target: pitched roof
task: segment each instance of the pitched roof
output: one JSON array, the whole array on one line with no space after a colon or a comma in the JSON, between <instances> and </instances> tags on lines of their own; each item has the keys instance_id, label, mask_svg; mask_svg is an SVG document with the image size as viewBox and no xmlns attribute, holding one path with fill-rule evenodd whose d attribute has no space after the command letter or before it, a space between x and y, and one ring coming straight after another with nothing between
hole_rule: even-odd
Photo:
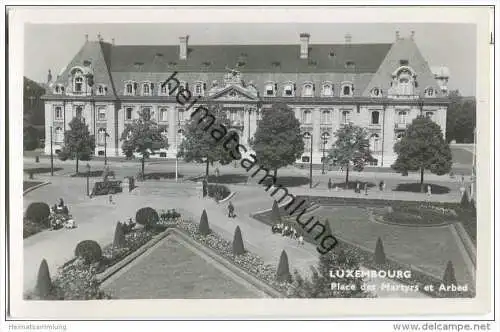
<instances>
[{"instance_id":1,"label":"pitched roof","mask_svg":"<svg viewBox=\"0 0 500 332\"><path fill-rule=\"evenodd\" d=\"M104 84L112 89L108 89L108 95L114 94L113 86L111 78L111 74L109 69L110 63L111 45L107 43L96 41L87 41L62 72L56 80L55 83L60 83L66 85L71 85L71 70L77 66L82 68L84 61L90 61L94 76L94 82L97 84Z\"/></svg>"},{"instance_id":2,"label":"pitched roof","mask_svg":"<svg viewBox=\"0 0 500 332\"><path fill-rule=\"evenodd\" d=\"M225 72L227 67L233 68L238 67L243 73L248 72L314 73L331 72L341 73L345 72L372 73L376 72L392 44L313 44L309 46L309 59L299 59L300 47L297 43L296 45L189 45L187 60L179 60L179 45L173 45L164 46L158 45L143 46L139 45L113 46L111 58L111 72L197 72L201 71L214 72ZM346 68L346 62L353 61L355 65L355 70ZM238 62L244 63L244 66L237 66Z\"/></svg>"},{"instance_id":3,"label":"pitched roof","mask_svg":"<svg viewBox=\"0 0 500 332\"><path fill-rule=\"evenodd\" d=\"M408 60L408 66L414 70L417 76L418 88L417 90L421 96L427 87L433 87L437 92L437 97L442 97L443 95L439 88L429 65L420 52L415 42L410 38L401 38L394 43L381 64L380 67L373 77L371 81L366 87L362 95L365 96L369 96L372 89L376 87L381 88L384 95L386 95L392 81L392 73L401 66L400 60Z\"/></svg>"}]
</instances>

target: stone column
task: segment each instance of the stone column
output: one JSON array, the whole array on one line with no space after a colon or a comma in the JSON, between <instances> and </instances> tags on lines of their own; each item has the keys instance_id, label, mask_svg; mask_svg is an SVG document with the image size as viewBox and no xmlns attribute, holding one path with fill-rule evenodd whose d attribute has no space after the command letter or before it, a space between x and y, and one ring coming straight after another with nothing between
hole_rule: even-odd
<instances>
[{"instance_id":1,"label":"stone column","mask_svg":"<svg viewBox=\"0 0 500 332\"><path fill-rule=\"evenodd\" d=\"M321 117L321 113L320 109L317 109L317 108L312 110L312 121L313 131L312 129L313 137L313 154L317 152L321 152L321 134L320 125ZM314 154L313 157L314 159Z\"/></svg>"},{"instance_id":2,"label":"stone column","mask_svg":"<svg viewBox=\"0 0 500 332\"><path fill-rule=\"evenodd\" d=\"M176 141L177 133L177 110L174 105L172 105L168 107L168 133L169 151L175 158L175 154L177 151Z\"/></svg>"},{"instance_id":3,"label":"stone column","mask_svg":"<svg viewBox=\"0 0 500 332\"><path fill-rule=\"evenodd\" d=\"M44 150L45 154L50 155L50 149L51 145L50 144L51 134L50 129L51 131L51 126L53 127L53 115L54 113L53 106L52 102L46 101L44 107L45 105L45 145ZM55 128L52 128L53 131L54 129Z\"/></svg>"},{"instance_id":4,"label":"stone column","mask_svg":"<svg viewBox=\"0 0 500 332\"><path fill-rule=\"evenodd\" d=\"M383 113L382 115L383 121L383 148L384 157L383 158L383 167L389 167L392 163L394 159L394 151L393 149L395 141L395 127L394 129L395 121L395 108L392 106L388 106L385 111L385 118Z\"/></svg>"},{"instance_id":5,"label":"stone column","mask_svg":"<svg viewBox=\"0 0 500 332\"><path fill-rule=\"evenodd\" d=\"M255 135L257 128L257 114L256 110L252 110L252 111L249 115L249 132L250 138L253 138L254 134Z\"/></svg>"},{"instance_id":6,"label":"stone column","mask_svg":"<svg viewBox=\"0 0 500 332\"><path fill-rule=\"evenodd\" d=\"M250 130L249 132L250 114L253 110L252 107L248 106L247 105L244 109L243 124L243 136L240 143L241 144L245 146L248 146L248 141Z\"/></svg>"}]
</instances>

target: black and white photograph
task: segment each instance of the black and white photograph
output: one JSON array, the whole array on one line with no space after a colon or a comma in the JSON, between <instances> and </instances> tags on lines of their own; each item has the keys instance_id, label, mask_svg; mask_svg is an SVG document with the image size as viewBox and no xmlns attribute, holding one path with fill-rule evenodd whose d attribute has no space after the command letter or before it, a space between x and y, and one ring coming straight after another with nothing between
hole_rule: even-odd
<instances>
[{"instance_id":1,"label":"black and white photograph","mask_svg":"<svg viewBox=\"0 0 500 332\"><path fill-rule=\"evenodd\" d=\"M14 277L21 303L45 306L86 301L99 305L129 300L214 300L279 299L283 301L330 299L376 304L380 301L446 301L465 307L492 296L490 251L493 220L490 199L493 174L489 85L479 89L479 72L490 65L477 46L484 40L484 29L472 21L415 21L403 15L390 21L307 20L241 21L188 19L189 9L178 13L177 20L149 20L141 11L143 22L106 20L108 8L95 8L96 21L82 8L83 21L78 20L78 7L70 7L65 19L24 20L21 25L18 59L23 71L8 71L16 80L16 114L22 121L10 119L9 136L10 160L17 159L16 178L5 179L22 194L15 216L8 219L9 243L20 251L8 261L23 271ZM239 18L255 8L232 8ZM198 8L197 17L210 16L208 9ZM428 306L428 313L439 313L440 304ZM56 8L45 8L48 14L61 15ZM394 303L388 314L404 309ZM335 309L324 310L322 314L335 316Z\"/></svg>"}]
</instances>

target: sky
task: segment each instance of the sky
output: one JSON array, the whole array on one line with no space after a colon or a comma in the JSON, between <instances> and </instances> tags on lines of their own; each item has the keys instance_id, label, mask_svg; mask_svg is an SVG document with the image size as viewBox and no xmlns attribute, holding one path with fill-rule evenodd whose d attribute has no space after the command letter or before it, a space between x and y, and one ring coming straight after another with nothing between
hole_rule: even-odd
<instances>
[{"instance_id":1,"label":"sky","mask_svg":"<svg viewBox=\"0 0 500 332\"><path fill-rule=\"evenodd\" d=\"M450 69L449 90L458 89L463 96L475 96L476 84L476 26L472 24L430 23L375 23L326 24L322 23L301 24L285 23L184 23L162 24L129 23L125 24L25 24L24 75L29 78L38 82L46 82L48 70L51 69L54 76L66 66L83 45L85 41L85 34L89 35L89 40L96 40L99 33L106 42L114 38L117 45L177 45L181 36L189 35L189 44L295 44L299 45L299 33L309 32L311 44L344 43L344 37L348 32L352 37L351 43L392 43L395 39L395 31L400 31L400 37L406 37L415 32L415 41L430 66L446 66Z\"/></svg>"}]
</instances>

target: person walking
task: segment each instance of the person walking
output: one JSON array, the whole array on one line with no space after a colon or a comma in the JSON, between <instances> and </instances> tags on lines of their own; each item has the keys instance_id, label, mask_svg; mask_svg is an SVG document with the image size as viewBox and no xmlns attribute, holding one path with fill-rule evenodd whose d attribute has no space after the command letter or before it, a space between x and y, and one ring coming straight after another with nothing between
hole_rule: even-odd
<instances>
[{"instance_id":1,"label":"person walking","mask_svg":"<svg viewBox=\"0 0 500 332\"><path fill-rule=\"evenodd\" d=\"M298 244L300 245L304 245L304 240L302 235L301 234L298 238Z\"/></svg>"},{"instance_id":2,"label":"person walking","mask_svg":"<svg viewBox=\"0 0 500 332\"><path fill-rule=\"evenodd\" d=\"M368 195L368 183L365 183L364 186L365 191L365 195Z\"/></svg>"},{"instance_id":3,"label":"person walking","mask_svg":"<svg viewBox=\"0 0 500 332\"><path fill-rule=\"evenodd\" d=\"M432 196L432 192L431 185L427 185L427 196L430 197Z\"/></svg>"},{"instance_id":4,"label":"person walking","mask_svg":"<svg viewBox=\"0 0 500 332\"><path fill-rule=\"evenodd\" d=\"M228 205L228 217L230 218L234 218L236 216L234 212L234 207L231 201L230 201Z\"/></svg>"},{"instance_id":5,"label":"person walking","mask_svg":"<svg viewBox=\"0 0 500 332\"><path fill-rule=\"evenodd\" d=\"M358 180L356 183L356 185L355 192L358 193L360 193L360 184Z\"/></svg>"},{"instance_id":6,"label":"person walking","mask_svg":"<svg viewBox=\"0 0 500 332\"><path fill-rule=\"evenodd\" d=\"M332 183L331 178L329 178L328 183L328 190L330 191L332 188Z\"/></svg>"}]
</instances>

